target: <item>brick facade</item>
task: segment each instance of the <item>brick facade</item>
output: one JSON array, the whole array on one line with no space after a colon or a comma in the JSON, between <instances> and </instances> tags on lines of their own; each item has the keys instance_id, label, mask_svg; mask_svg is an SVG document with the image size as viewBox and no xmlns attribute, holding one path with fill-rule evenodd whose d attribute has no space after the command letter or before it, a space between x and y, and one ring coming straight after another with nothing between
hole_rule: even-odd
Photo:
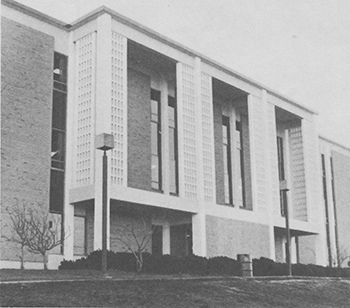
<instances>
[{"instance_id":1,"label":"brick facade","mask_svg":"<svg viewBox=\"0 0 350 308\"><path fill-rule=\"evenodd\" d=\"M151 190L151 130L150 107L150 78L146 75L128 68L128 186L131 187L146 190Z\"/></svg>"},{"instance_id":2,"label":"brick facade","mask_svg":"<svg viewBox=\"0 0 350 308\"><path fill-rule=\"evenodd\" d=\"M214 125L214 131L215 153L215 163L216 185L216 200L218 204L225 204L224 177L223 153L222 136L222 107L220 103L215 100L213 105Z\"/></svg>"},{"instance_id":3,"label":"brick facade","mask_svg":"<svg viewBox=\"0 0 350 308\"><path fill-rule=\"evenodd\" d=\"M40 204L49 207L50 166L52 101L54 38L8 19L2 17L2 103L1 134L2 144L1 148L2 162L1 167L2 227L6 226L6 208L18 204L25 204L33 206ZM6 260L14 258L16 253L15 245L2 242L1 253L1 259Z\"/></svg>"},{"instance_id":4,"label":"brick facade","mask_svg":"<svg viewBox=\"0 0 350 308\"><path fill-rule=\"evenodd\" d=\"M252 258L269 257L270 255L270 244L269 227L265 225L243 221L241 221L225 218L216 217L208 215L206 217L207 239L207 257L222 256L227 256L232 258L236 258L238 254L251 254Z\"/></svg>"}]
</instances>

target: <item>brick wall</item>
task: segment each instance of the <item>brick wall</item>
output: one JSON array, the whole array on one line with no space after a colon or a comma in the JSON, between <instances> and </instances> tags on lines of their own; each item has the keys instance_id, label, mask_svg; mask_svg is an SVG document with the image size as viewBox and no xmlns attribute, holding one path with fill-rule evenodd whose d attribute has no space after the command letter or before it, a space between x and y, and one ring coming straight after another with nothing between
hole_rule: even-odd
<instances>
[{"instance_id":1,"label":"brick wall","mask_svg":"<svg viewBox=\"0 0 350 308\"><path fill-rule=\"evenodd\" d=\"M224 177L223 155L222 134L222 107L219 102L215 101L213 105L214 111L213 109L214 123L214 131L215 153L215 161L216 183L216 202L219 204L225 204Z\"/></svg>"},{"instance_id":2,"label":"brick wall","mask_svg":"<svg viewBox=\"0 0 350 308\"><path fill-rule=\"evenodd\" d=\"M112 208L110 218L110 250L117 252L129 252L125 244L122 243L121 240L125 241L134 249L138 248L137 247L135 239L132 234L132 230L133 228L136 235L138 240L141 242L144 237L151 232L152 227L151 222L151 217L147 213L141 214L137 212L133 213L126 212L119 209L115 210ZM144 252L148 252L151 253L151 239Z\"/></svg>"},{"instance_id":3,"label":"brick wall","mask_svg":"<svg viewBox=\"0 0 350 308\"><path fill-rule=\"evenodd\" d=\"M269 230L269 226L255 223L241 221L225 218L216 217L207 215L206 218L207 242L207 257L222 256L227 256L232 258L236 258L238 254L251 254L253 258L270 257Z\"/></svg>"},{"instance_id":4,"label":"brick wall","mask_svg":"<svg viewBox=\"0 0 350 308\"><path fill-rule=\"evenodd\" d=\"M151 131L150 108L150 78L146 75L128 68L128 186L130 187L147 190L151 190Z\"/></svg>"},{"instance_id":5,"label":"brick wall","mask_svg":"<svg viewBox=\"0 0 350 308\"><path fill-rule=\"evenodd\" d=\"M1 153L2 158L1 171L1 188L2 204L1 226L4 233L9 220L6 214L6 207L11 207L17 203L34 204L40 203L48 207L49 197L50 169L51 134L51 123L52 101L54 41L52 37L2 17L2 94L1 135L2 140ZM1 241L1 260L19 260L17 254L18 250L16 245L5 243ZM34 259L27 254L27 261Z\"/></svg>"}]
</instances>

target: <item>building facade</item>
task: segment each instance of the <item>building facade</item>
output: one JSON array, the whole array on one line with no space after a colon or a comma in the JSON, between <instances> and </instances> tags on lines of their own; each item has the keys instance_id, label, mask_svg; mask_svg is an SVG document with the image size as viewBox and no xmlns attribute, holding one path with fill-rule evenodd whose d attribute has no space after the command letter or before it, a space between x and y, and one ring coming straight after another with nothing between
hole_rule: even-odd
<instances>
[{"instance_id":1,"label":"building facade","mask_svg":"<svg viewBox=\"0 0 350 308\"><path fill-rule=\"evenodd\" d=\"M254 258L267 257L284 263L286 257L285 212L287 202L292 240L292 262L336 265L342 252L349 250L350 166L350 150L318 137L315 121L315 112L259 84L104 7L96 10L72 24L68 25L11 0L2 0L2 228L6 229L8 218L5 208L17 203L44 204L50 212L61 218L66 237L62 246L55 249L49 254L49 267L56 268L61 260L79 258L102 247L102 152L95 147L95 137L102 133L114 134L115 146L108 154L108 180L107 243L109 250L124 251L128 245L135 245L135 234L140 237L153 233L146 250L151 253L162 254L236 257L247 252ZM19 267L18 245L2 240L0 267ZM26 268L37 268L42 266L36 256L27 253Z\"/></svg>"}]
</instances>

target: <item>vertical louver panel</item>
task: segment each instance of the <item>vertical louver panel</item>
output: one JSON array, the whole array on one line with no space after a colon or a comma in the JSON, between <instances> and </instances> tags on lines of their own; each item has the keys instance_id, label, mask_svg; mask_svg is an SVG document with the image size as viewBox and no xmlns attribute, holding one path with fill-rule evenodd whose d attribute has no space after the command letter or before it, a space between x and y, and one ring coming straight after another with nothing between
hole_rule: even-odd
<instances>
[{"instance_id":1,"label":"vertical louver panel","mask_svg":"<svg viewBox=\"0 0 350 308\"><path fill-rule=\"evenodd\" d=\"M127 42L126 38L112 31L112 47L111 54L112 56L111 61L112 68L111 89L111 131L115 139L115 147L111 153L111 183L122 186L126 185L127 171L127 130L127 83Z\"/></svg>"},{"instance_id":2,"label":"vertical louver panel","mask_svg":"<svg viewBox=\"0 0 350 308\"><path fill-rule=\"evenodd\" d=\"M307 221L306 195L305 178L305 166L303 144L303 139L302 130L300 126L289 129L289 143L290 167L292 187L291 186L292 194L292 203L290 207L289 207L292 213L292 218L300 220Z\"/></svg>"},{"instance_id":3,"label":"vertical louver panel","mask_svg":"<svg viewBox=\"0 0 350 308\"><path fill-rule=\"evenodd\" d=\"M213 123L214 123L213 116L212 89L211 77L203 72L201 75L201 99L202 119L203 161L203 169L204 191L204 200L207 202L214 202L214 195L215 190L214 177L214 156Z\"/></svg>"},{"instance_id":4,"label":"vertical louver panel","mask_svg":"<svg viewBox=\"0 0 350 308\"><path fill-rule=\"evenodd\" d=\"M196 180L197 182L196 145L196 129L195 125L196 121L195 112L195 83L194 68L178 62L177 66L178 96L179 146L179 165L180 195L186 198L193 199L197 199L197 187Z\"/></svg>"},{"instance_id":5,"label":"vertical louver panel","mask_svg":"<svg viewBox=\"0 0 350 308\"><path fill-rule=\"evenodd\" d=\"M77 92L77 127L76 142L77 146L76 151L76 187L85 186L93 183L94 173L93 163L94 143L94 137L95 93L95 65L96 33L94 32L76 41L76 48L77 70L76 78Z\"/></svg>"}]
</instances>

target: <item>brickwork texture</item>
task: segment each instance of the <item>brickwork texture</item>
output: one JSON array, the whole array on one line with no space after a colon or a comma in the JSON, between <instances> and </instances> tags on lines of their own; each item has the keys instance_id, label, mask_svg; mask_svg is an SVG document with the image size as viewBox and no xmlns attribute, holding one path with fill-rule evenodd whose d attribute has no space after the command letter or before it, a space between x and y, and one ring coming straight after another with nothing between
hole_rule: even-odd
<instances>
[{"instance_id":1,"label":"brickwork texture","mask_svg":"<svg viewBox=\"0 0 350 308\"><path fill-rule=\"evenodd\" d=\"M8 232L6 228L9 224L6 208L14 206L18 203L34 206L39 203L45 206L49 205L50 162L51 140L51 123L52 103L54 38L47 35L2 17L2 42L1 46L2 58L2 90L1 135L2 142L1 149L1 193L2 199L1 214L1 226L3 232ZM1 260L18 261L19 247L1 239ZM33 257L26 253L28 261L34 261Z\"/></svg>"}]
</instances>

